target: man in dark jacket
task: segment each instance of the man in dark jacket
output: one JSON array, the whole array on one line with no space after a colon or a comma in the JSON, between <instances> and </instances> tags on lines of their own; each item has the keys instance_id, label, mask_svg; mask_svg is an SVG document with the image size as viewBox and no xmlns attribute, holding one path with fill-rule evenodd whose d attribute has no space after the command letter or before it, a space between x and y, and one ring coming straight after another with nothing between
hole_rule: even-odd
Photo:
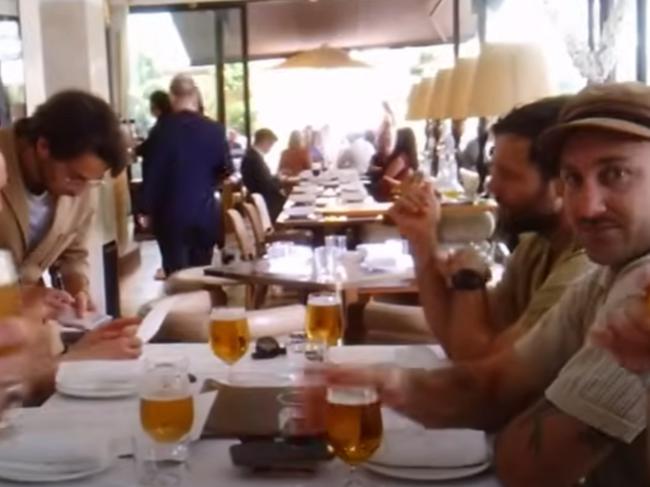
<instances>
[{"instance_id":1,"label":"man in dark jacket","mask_svg":"<svg viewBox=\"0 0 650 487\"><path fill-rule=\"evenodd\" d=\"M243 182L250 193L260 193L263 197L267 205L272 222L276 220L282 209L287 198L283 193L278 179L273 177L264 159L265 155L269 152L277 140L276 136L270 129L260 129L255 133L253 146L247 149L246 153L242 161L241 170Z\"/></svg>"},{"instance_id":2,"label":"man in dark jacket","mask_svg":"<svg viewBox=\"0 0 650 487\"><path fill-rule=\"evenodd\" d=\"M147 177L144 182L145 209L150 218L153 231L161 250L164 271L167 276L180 269L192 266L209 265L213 246L221 240L220 209L215 194L218 181L228 175L232 170L224 127L200 114L198 110L199 92L193 80L189 76L179 75L172 80L170 90L173 112L162 121L154 144L149 148Z\"/></svg>"}]
</instances>

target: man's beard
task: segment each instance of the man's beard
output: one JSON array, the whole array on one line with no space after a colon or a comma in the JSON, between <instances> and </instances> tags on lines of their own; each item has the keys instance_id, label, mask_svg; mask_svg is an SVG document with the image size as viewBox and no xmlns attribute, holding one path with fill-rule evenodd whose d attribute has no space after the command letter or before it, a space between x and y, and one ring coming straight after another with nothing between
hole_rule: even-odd
<instances>
[{"instance_id":1,"label":"man's beard","mask_svg":"<svg viewBox=\"0 0 650 487\"><path fill-rule=\"evenodd\" d=\"M504 234L511 235L517 235L521 233L529 232L544 233L553 228L557 223L557 215L553 213L540 213L532 211L522 212L515 214L505 214L500 210L498 214L498 232Z\"/></svg>"}]
</instances>

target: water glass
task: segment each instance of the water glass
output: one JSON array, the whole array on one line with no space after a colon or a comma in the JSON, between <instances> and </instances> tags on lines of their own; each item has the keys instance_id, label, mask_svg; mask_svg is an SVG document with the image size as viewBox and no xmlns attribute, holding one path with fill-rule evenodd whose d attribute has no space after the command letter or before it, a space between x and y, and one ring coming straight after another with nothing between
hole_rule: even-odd
<instances>
[{"instance_id":1,"label":"water glass","mask_svg":"<svg viewBox=\"0 0 650 487\"><path fill-rule=\"evenodd\" d=\"M313 257L314 261L314 268L317 279L322 280L333 280L335 277L336 266L335 255L335 251L334 247L326 247L317 247L314 251Z\"/></svg>"},{"instance_id":2,"label":"water glass","mask_svg":"<svg viewBox=\"0 0 650 487\"><path fill-rule=\"evenodd\" d=\"M289 340L286 344L286 348L290 377L292 383L299 385L304 382L304 369L311 364L320 363L325 361L327 353L327 344L323 341L310 341L305 332L295 332L290 334Z\"/></svg>"}]
</instances>

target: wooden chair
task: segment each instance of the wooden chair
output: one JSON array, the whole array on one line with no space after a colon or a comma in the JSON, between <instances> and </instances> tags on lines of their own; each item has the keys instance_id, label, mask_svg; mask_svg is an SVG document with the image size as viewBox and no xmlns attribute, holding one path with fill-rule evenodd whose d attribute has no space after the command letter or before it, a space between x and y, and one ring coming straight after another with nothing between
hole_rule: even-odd
<instances>
[{"instance_id":1,"label":"wooden chair","mask_svg":"<svg viewBox=\"0 0 650 487\"><path fill-rule=\"evenodd\" d=\"M254 260L260 256L259 248L246 227L245 222L241 214L237 210L231 209L227 211L227 217L230 225L235 234L242 260ZM264 303L269 286L256 285L248 284L246 288L246 307L249 309L259 309Z\"/></svg>"},{"instance_id":2,"label":"wooden chair","mask_svg":"<svg viewBox=\"0 0 650 487\"><path fill-rule=\"evenodd\" d=\"M257 214L256 221L257 228L263 237L264 243L270 243L276 241L290 241L297 244L308 245L312 245L314 241L313 231L303 229L296 229L276 230L272 224L269 211L265 201L261 194L257 193L251 193L250 198Z\"/></svg>"},{"instance_id":3,"label":"wooden chair","mask_svg":"<svg viewBox=\"0 0 650 487\"><path fill-rule=\"evenodd\" d=\"M241 255L240 256L242 260L252 260L258 257L258 253L256 248L255 241L251 237L247 229L242 215L236 209L230 209L226 211L227 221L234 233L238 246Z\"/></svg>"},{"instance_id":4,"label":"wooden chair","mask_svg":"<svg viewBox=\"0 0 650 487\"><path fill-rule=\"evenodd\" d=\"M255 242L255 246L258 256L265 254L266 237L266 233L264 230L262 220L258 211L254 204L244 202L242 206L243 211L250 224Z\"/></svg>"}]
</instances>

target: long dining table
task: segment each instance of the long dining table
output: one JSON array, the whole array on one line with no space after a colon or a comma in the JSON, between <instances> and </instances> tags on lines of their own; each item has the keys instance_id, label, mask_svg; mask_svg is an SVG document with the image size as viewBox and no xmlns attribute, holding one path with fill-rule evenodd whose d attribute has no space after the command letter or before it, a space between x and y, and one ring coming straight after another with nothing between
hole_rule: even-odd
<instances>
[{"instance_id":1,"label":"long dining table","mask_svg":"<svg viewBox=\"0 0 650 487\"><path fill-rule=\"evenodd\" d=\"M271 474L253 473L234 467L229 456L229 448L237 442L230 440L202 439L191 444L188 474L183 485L198 487L221 485L232 487L278 486L310 486L335 487L343 484L348 468L338 460L323 463L315 473L302 475L275 473ZM138 400L135 396L122 399L80 399L64 396L56 393L39 409L60 419L71 431L86 427L93 422L108 428L119 428L113 421L119 421L118 416L137 416ZM154 354L180 353L188 357L191 373L197 376L199 383L206 379L220 380L226 376L226 366L213 356L208 344L149 344L144 347L144 357ZM88 478L51 485L98 487L137 487L133 458L120 458L107 471ZM283 356L268 360L254 360L248 354L236 366L240 373L257 374L261 386L274 385L287 379L290 368L287 358ZM367 364L388 362L399 363L421 354L415 353L413 347L395 346L356 346L342 348L346 355ZM473 477L454 481L444 481L426 484L441 487L501 487L493 473L489 471ZM370 486L395 487L421 484L381 476L362 470L362 476ZM438 347L428 347L432 354L431 368L446 365ZM384 411L384 428L390 428L391 418L396 414ZM0 486L25 485L0 480ZM404 366L422 366L417 364L410 364L403 362Z\"/></svg>"}]
</instances>

